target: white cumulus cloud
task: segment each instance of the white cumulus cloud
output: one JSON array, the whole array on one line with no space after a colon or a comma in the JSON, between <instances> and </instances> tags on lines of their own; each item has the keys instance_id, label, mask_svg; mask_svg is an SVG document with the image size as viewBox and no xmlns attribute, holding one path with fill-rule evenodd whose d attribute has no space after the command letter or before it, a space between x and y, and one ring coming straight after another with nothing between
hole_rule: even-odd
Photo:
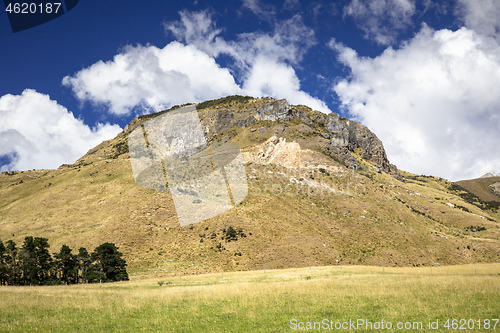
<instances>
[{"instance_id":1,"label":"white cumulus cloud","mask_svg":"<svg viewBox=\"0 0 500 333\"><path fill-rule=\"evenodd\" d=\"M474 30L478 33L495 38L500 43L500 1L496 0L458 0L458 6L457 11L467 27Z\"/></svg>"},{"instance_id":2,"label":"white cumulus cloud","mask_svg":"<svg viewBox=\"0 0 500 333\"><path fill-rule=\"evenodd\" d=\"M247 78L244 83L243 89L246 94L254 96L286 96L287 101L292 104L299 104L306 105L316 110L324 111L328 110L323 102L300 90L300 83L293 68L283 63L276 62L265 57L257 57L252 65Z\"/></svg>"},{"instance_id":3,"label":"white cumulus cloud","mask_svg":"<svg viewBox=\"0 0 500 333\"><path fill-rule=\"evenodd\" d=\"M473 178L500 169L500 76L500 47L493 39L482 36L466 28L455 31L444 30L434 31L424 26L417 36L398 49L389 48L376 58L363 58L358 56L355 51L332 40L331 45L338 53L339 60L351 70L351 76L336 83L334 90L347 111L376 133L383 142L391 161L402 169L416 173L437 175L452 180Z\"/></svg>"},{"instance_id":4,"label":"white cumulus cloud","mask_svg":"<svg viewBox=\"0 0 500 333\"><path fill-rule=\"evenodd\" d=\"M365 38L372 40L381 45L390 45L395 43L399 34L407 29L412 23L412 16L416 13L415 0L352 0L349 4L344 7L344 15L352 17L358 26L365 34Z\"/></svg>"},{"instance_id":5,"label":"white cumulus cloud","mask_svg":"<svg viewBox=\"0 0 500 333\"><path fill-rule=\"evenodd\" d=\"M325 103L301 90L300 81L293 67L298 65L307 51L316 43L313 30L305 26L301 17L297 15L276 25L272 33L257 32L241 34L237 40L227 41L220 36L221 31L216 26L209 11L193 12L181 11L179 21L165 23L165 29L177 39L161 49L154 46L127 47L110 61L97 63L63 79L63 84L71 88L79 100L107 106L111 113L125 115L138 108L145 112L168 108L173 105L207 100L234 94L250 95L256 97L267 96L286 99L292 104L303 104L324 112L330 112ZM228 68L221 67L217 62L219 55L230 59Z\"/></svg>"},{"instance_id":6,"label":"white cumulus cloud","mask_svg":"<svg viewBox=\"0 0 500 333\"><path fill-rule=\"evenodd\" d=\"M194 46L172 42L162 49L152 46L145 46L127 47L123 52L116 55L113 60L105 62L100 61L89 67L84 69L72 76L66 76L63 80L63 84L72 88L76 96L82 101L89 101L96 104L106 104L111 112L120 115L129 114L135 107L141 107L147 110L152 109L156 111L177 104L207 100L224 95L240 93L240 90L229 71L219 66L214 59Z\"/></svg>"},{"instance_id":7,"label":"white cumulus cloud","mask_svg":"<svg viewBox=\"0 0 500 333\"><path fill-rule=\"evenodd\" d=\"M53 100L47 95L39 93L31 89L25 89L20 96L8 94L0 97L0 156L9 156L10 163L0 167L0 171L56 168L64 163L73 163L90 149L105 140L111 139L121 131L119 125L99 124L94 128L85 125L82 120L76 119L71 112Z\"/></svg>"},{"instance_id":8,"label":"white cumulus cloud","mask_svg":"<svg viewBox=\"0 0 500 333\"><path fill-rule=\"evenodd\" d=\"M216 59L219 55L227 55L235 62L231 71L241 79L241 93L257 97L268 96L278 98L284 98L293 104L302 104L323 112L331 112L323 101L303 91L300 86L300 81L293 66L299 66L305 55L311 47L317 44L314 31L305 25L300 15L295 15L287 20L276 22L274 31L270 33L257 32L240 34L237 40L227 41L219 35L221 31L215 27L209 12L180 12L181 19L175 22L165 23L165 29L173 34L179 40L199 48ZM246 4L257 4L257 2L250 1Z\"/></svg>"}]
</instances>

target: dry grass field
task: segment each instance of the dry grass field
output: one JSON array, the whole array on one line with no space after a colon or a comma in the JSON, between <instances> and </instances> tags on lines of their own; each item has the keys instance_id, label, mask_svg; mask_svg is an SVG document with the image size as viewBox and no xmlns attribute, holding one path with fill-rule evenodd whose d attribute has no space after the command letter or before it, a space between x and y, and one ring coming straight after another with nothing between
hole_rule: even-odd
<instances>
[{"instance_id":1,"label":"dry grass field","mask_svg":"<svg viewBox=\"0 0 500 333\"><path fill-rule=\"evenodd\" d=\"M452 319L457 319L456 325L465 325L467 332L500 331L499 323L494 331L495 319L499 319L500 299L500 263L438 267L427 268L411 268L364 266L337 266L207 274L193 276L145 278L134 277L131 281L110 284L34 287L0 287L0 332L291 332L315 323L324 331L363 332L378 331L366 326L368 321L373 325L393 325L392 331L411 332L454 332ZM438 322L438 329L429 329L428 324ZM361 326L344 326L350 320ZM398 324L407 327L400 330L395 329Z\"/></svg>"}]
</instances>

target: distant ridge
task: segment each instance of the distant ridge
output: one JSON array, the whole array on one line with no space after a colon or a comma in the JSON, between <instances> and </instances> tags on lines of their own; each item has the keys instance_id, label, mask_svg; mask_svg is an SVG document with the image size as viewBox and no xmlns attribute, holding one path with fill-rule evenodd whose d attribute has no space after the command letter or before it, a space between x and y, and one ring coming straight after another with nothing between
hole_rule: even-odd
<instances>
[{"instance_id":1,"label":"distant ridge","mask_svg":"<svg viewBox=\"0 0 500 333\"><path fill-rule=\"evenodd\" d=\"M486 173L486 174L480 177L481 178L485 178L496 177L500 176L498 174L491 172L490 173Z\"/></svg>"},{"instance_id":2,"label":"distant ridge","mask_svg":"<svg viewBox=\"0 0 500 333\"><path fill-rule=\"evenodd\" d=\"M493 173L489 173L477 179L464 180L456 182L455 183L485 202L500 202L500 176L498 176Z\"/></svg>"}]
</instances>

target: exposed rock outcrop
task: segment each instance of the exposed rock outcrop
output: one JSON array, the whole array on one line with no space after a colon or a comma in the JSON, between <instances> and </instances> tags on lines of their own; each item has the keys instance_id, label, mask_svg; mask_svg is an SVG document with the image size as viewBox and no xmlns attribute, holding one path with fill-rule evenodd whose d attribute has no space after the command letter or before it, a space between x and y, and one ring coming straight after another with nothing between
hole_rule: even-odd
<instances>
[{"instance_id":1,"label":"exposed rock outcrop","mask_svg":"<svg viewBox=\"0 0 500 333\"><path fill-rule=\"evenodd\" d=\"M495 182L497 183L494 183L490 185L489 186L489 187L493 193L500 197L500 182Z\"/></svg>"},{"instance_id":2,"label":"exposed rock outcrop","mask_svg":"<svg viewBox=\"0 0 500 333\"><path fill-rule=\"evenodd\" d=\"M234 126L247 127L258 121L287 121L292 120L294 116L291 111L292 109L286 100L278 100L263 105L256 108L252 108L241 110L236 112L228 108L220 109L206 109L199 113L203 129L207 138L210 140L216 135L229 129Z\"/></svg>"},{"instance_id":3,"label":"exposed rock outcrop","mask_svg":"<svg viewBox=\"0 0 500 333\"><path fill-rule=\"evenodd\" d=\"M221 107L217 106L205 108L198 112L200 117L202 128L207 139L212 140L215 136L228 130L235 126L248 127L258 121L266 121L281 122L292 121L296 119L309 126L314 133L330 141L321 147L326 153L353 169L359 169L359 163L351 152L361 153L362 158L375 164L379 170L389 173L400 178L397 167L391 164L388 159L382 143L373 132L364 126L354 121L340 117L335 113L326 114L303 107L293 107L285 100L279 100L265 99L263 104L257 105L249 103L247 107L240 107L234 111L231 106ZM130 131L144 121L149 119L154 115L149 115L137 118L126 127L124 132ZM323 128L317 131L318 126Z\"/></svg>"},{"instance_id":4,"label":"exposed rock outcrop","mask_svg":"<svg viewBox=\"0 0 500 333\"><path fill-rule=\"evenodd\" d=\"M337 158L343 162L349 167L356 169L360 166L357 161L351 154L355 149L362 148L362 158L373 163L381 170L399 177L399 174L396 166L391 164L388 159L382 143L373 132L364 126L354 121L339 117L336 113L331 113L327 115L319 112L312 112L309 116L299 109L295 110L288 104L286 100L279 100L261 107L255 110L247 110L254 114L255 119L261 120L282 121L289 121L294 119L298 119L302 121L307 125L312 126L314 121L324 126L327 131L323 136L330 139L330 144L325 148L326 152ZM247 121L244 123L251 123Z\"/></svg>"},{"instance_id":5,"label":"exposed rock outcrop","mask_svg":"<svg viewBox=\"0 0 500 333\"><path fill-rule=\"evenodd\" d=\"M255 152L245 153L243 155L245 162L250 162L264 164L264 165L272 163L280 165L289 168L298 168L302 167L301 162L301 149L299 144L295 142L287 142L285 138L276 136L272 136L271 138L256 148L259 148Z\"/></svg>"},{"instance_id":6,"label":"exposed rock outcrop","mask_svg":"<svg viewBox=\"0 0 500 333\"><path fill-rule=\"evenodd\" d=\"M279 121L284 121L293 119L293 116L291 112L292 108L291 107L286 100L280 100L260 107L255 110L255 115L256 119L260 120Z\"/></svg>"},{"instance_id":7,"label":"exposed rock outcrop","mask_svg":"<svg viewBox=\"0 0 500 333\"><path fill-rule=\"evenodd\" d=\"M351 152L358 148L362 149L361 157L376 164L378 168L388 173L397 173L397 168L389 162L384 148L382 143L372 131L357 122L342 118L340 118L335 112L327 115L324 125L329 132L331 136L330 140L331 150L341 156L347 154L338 152L346 149Z\"/></svg>"}]
</instances>

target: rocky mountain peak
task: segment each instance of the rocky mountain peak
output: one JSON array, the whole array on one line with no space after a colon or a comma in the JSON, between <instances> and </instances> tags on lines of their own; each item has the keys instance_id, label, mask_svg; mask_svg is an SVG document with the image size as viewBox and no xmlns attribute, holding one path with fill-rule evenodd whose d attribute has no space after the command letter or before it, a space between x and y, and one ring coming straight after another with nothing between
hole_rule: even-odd
<instances>
[{"instance_id":1,"label":"rocky mountain peak","mask_svg":"<svg viewBox=\"0 0 500 333\"><path fill-rule=\"evenodd\" d=\"M481 178L485 178L498 177L499 175L495 173L491 172L490 173L486 173L486 174L480 177Z\"/></svg>"},{"instance_id":2,"label":"rocky mountain peak","mask_svg":"<svg viewBox=\"0 0 500 333\"><path fill-rule=\"evenodd\" d=\"M305 141L314 141L317 148L352 169L358 169L360 164L354 153L375 165L377 171L383 171L400 179L397 167L389 162L382 143L373 132L364 126L354 121L341 117L335 113L325 114L301 105L297 106L290 105L285 99L277 100L270 98L255 99L250 97L230 96L225 98L197 104L198 113L204 134L209 141L237 126L244 128L251 126L258 122L275 122L283 125L280 135L285 137L289 134L286 130L289 123L303 123L301 131L307 134L307 139L302 135ZM170 111L166 110L157 114L144 116L134 119L123 131L129 132L144 122L158 115ZM228 141L230 137L226 135L224 140Z\"/></svg>"},{"instance_id":3,"label":"rocky mountain peak","mask_svg":"<svg viewBox=\"0 0 500 333\"><path fill-rule=\"evenodd\" d=\"M399 177L397 167L391 164L388 159L382 143L373 132L364 126L354 121L343 118L335 113L325 114L303 106L291 106L287 101L283 100L272 100L254 108L250 107L236 112L230 108L225 108L204 110L200 111L200 117L207 136L210 139L216 135L234 126L247 127L258 121L289 122L295 120L301 122L316 134L327 140L321 147L326 153L337 159L351 168L356 169L360 166L356 158L351 154L355 151L359 151L362 158L375 164L379 170L386 172Z\"/></svg>"}]
</instances>

